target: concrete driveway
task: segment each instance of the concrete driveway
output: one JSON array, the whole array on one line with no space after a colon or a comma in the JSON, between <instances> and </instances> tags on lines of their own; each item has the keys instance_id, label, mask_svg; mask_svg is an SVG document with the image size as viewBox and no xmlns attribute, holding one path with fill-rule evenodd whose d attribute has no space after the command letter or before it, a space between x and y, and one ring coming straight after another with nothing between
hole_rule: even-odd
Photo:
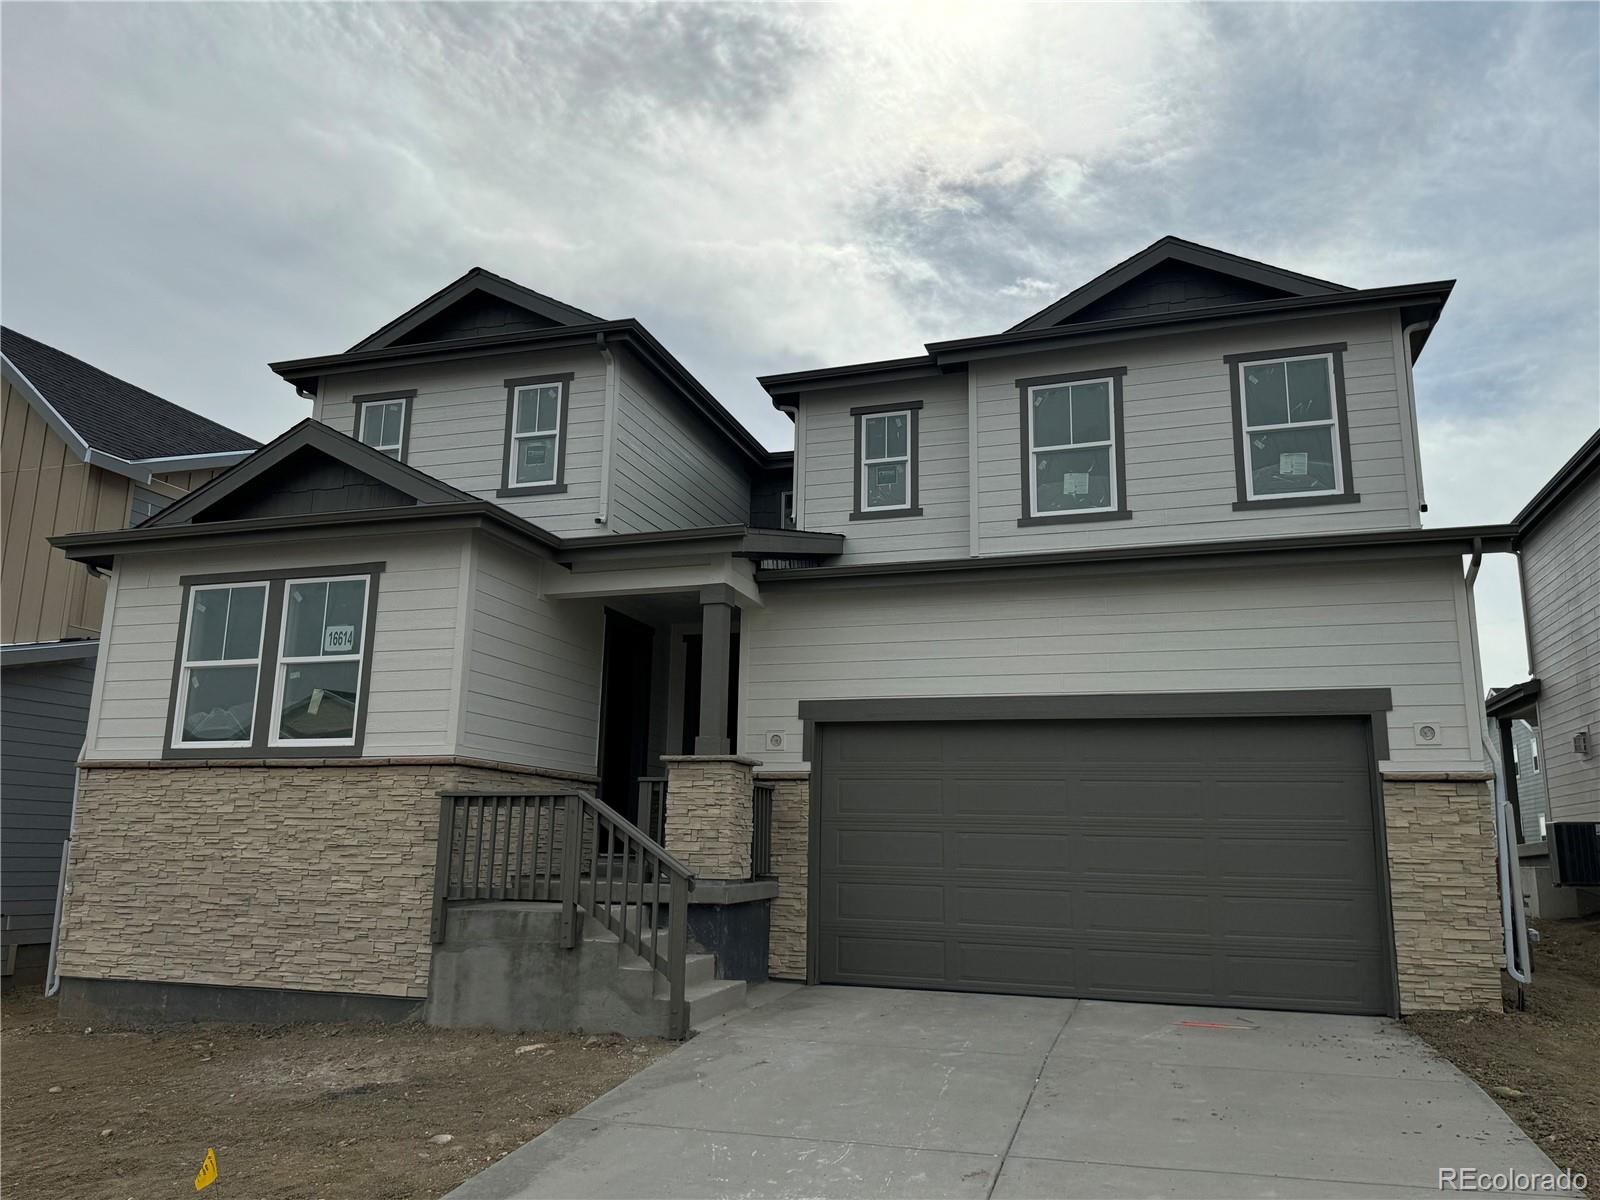
<instances>
[{"instance_id":1,"label":"concrete driveway","mask_svg":"<svg viewBox=\"0 0 1600 1200\"><path fill-rule=\"evenodd\" d=\"M503 1200L510 1197L1438 1197L1440 1167L1555 1171L1551 1163L1480 1089L1392 1022L1379 1019L857 988L792 989L705 1032L465 1184L450 1200Z\"/></svg>"}]
</instances>

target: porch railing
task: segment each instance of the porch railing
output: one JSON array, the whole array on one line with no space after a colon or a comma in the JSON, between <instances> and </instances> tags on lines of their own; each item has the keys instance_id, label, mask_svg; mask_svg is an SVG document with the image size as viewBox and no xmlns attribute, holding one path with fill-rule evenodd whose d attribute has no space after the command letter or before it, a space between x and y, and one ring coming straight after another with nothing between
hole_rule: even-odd
<instances>
[{"instance_id":1,"label":"porch railing","mask_svg":"<svg viewBox=\"0 0 1600 1200\"><path fill-rule=\"evenodd\" d=\"M639 790L638 813L638 825L648 836L660 845L665 845L667 779L663 777L641 777L638 781Z\"/></svg>"},{"instance_id":2,"label":"porch railing","mask_svg":"<svg viewBox=\"0 0 1600 1200\"><path fill-rule=\"evenodd\" d=\"M774 793L774 785L757 782L752 787L752 824L751 873L753 878L763 878L772 876L772 824Z\"/></svg>"},{"instance_id":3,"label":"porch railing","mask_svg":"<svg viewBox=\"0 0 1600 1200\"><path fill-rule=\"evenodd\" d=\"M646 961L667 983L669 1035L687 1037L689 1015L686 1000L687 907L694 880L688 869L641 829L588 793L492 793L442 792L431 933L435 944L443 939L446 906L450 901L491 900L558 901L561 905L561 933L567 948L577 946L584 918L593 919Z\"/></svg>"}]
</instances>

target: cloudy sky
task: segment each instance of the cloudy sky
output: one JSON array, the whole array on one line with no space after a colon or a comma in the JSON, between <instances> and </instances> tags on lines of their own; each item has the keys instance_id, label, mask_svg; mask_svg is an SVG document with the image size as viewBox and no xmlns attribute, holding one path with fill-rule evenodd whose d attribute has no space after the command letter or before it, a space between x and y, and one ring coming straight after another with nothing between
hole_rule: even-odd
<instances>
[{"instance_id":1,"label":"cloudy sky","mask_svg":"<svg viewBox=\"0 0 1600 1200\"><path fill-rule=\"evenodd\" d=\"M918 352L923 341L999 330L1167 232L1359 287L1453 278L1461 281L1417 372L1432 525L1507 520L1600 421L1599 7L1592 4L866 7L543 5L497 6L34 5L0 5L3 87L0 303L6 323L265 440L309 411L264 365L269 360L341 350L475 264L607 316L638 316L771 447L786 446L789 432L753 381L761 373ZM1493 561L1479 587L1488 682L1510 684L1525 674L1513 571Z\"/></svg>"}]
</instances>

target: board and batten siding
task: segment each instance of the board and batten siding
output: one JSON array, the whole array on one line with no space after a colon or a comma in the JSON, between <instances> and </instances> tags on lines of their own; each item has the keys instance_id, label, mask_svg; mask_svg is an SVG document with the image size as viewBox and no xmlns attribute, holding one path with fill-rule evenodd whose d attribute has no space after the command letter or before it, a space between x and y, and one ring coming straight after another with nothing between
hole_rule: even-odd
<instances>
[{"instance_id":1,"label":"board and batten siding","mask_svg":"<svg viewBox=\"0 0 1600 1200\"><path fill-rule=\"evenodd\" d=\"M965 378L957 375L876 386L821 391L805 396L804 453L797 457L804 470L802 527L810 531L844 534L847 538L839 563L967 557L969 520L967 391ZM850 520L855 505L857 464L853 408L889 406L904 402L920 402L916 459L918 474L917 503L922 515Z\"/></svg>"},{"instance_id":2,"label":"board and batten siding","mask_svg":"<svg viewBox=\"0 0 1600 1200\"><path fill-rule=\"evenodd\" d=\"M470 620L459 741L463 755L591 775L596 769L604 609L595 601L549 601L541 593L542 571L562 569L485 539L476 541L467 592Z\"/></svg>"},{"instance_id":3,"label":"board and batten siding","mask_svg":"<svg viewBox=\"0 0 1600 1200\"><path fill-rule=\"evenodd\" d=\"M1538 706L1543 766L1551 821L1600 821L1600 474L1595 474L1565 499L1564 505L1529 534L1521 549L1524 597L1532 643L1533 673L1542 682ZM1585 757L1574 751L1573 736L1587 729L1592 751Z\"/></svg>"},{"instance_id":4,"label":"board and batten siding","mask_svg":"<svg viewBox=\"0 0 1600 1200\"><path fill-rule=\"evenodd\" d=\"M740 677L741 749L772 767L792 767L803 761L800 700L1241 691L1387 687L1392 691L1387 768L1480 770L1483 756L1475 711L1477 685L1467 658L1469 605L1457 559L1445 559L1116 574L1082 573L981 582L900 582L877 586L775 585L764 587L765 606L743 609ZM1435 745L1419 746L1413 728L1420 721L1439 725L1441 737ZM765 751L769 730L786 734L786 752Z\"/></svg>"},{"instance_id":5,"label":"board and batten siding","mask_svg":"<svg viewBox=\"0 0 1600 1200\"><path fill-rule=\"evenodd\" d=\"M95 668L93 655L88 658L6 667L0 680L0 740L5 745L0 767L0 914L3 918L3 943L8 946L49 943L53 924L62 843L70 827L76 762L83 744Z\"/></svg>"},{"instance_id":6,"label":"board and batten siding","mask_svg":"<svg viewBox=\"0 0 1600 1200\"><path fill-rule=\"evenodd\" d=\"M749 472L741 456L681 399L669 392L625 350L615 353L618 384L616 432L608 530L619 533L696 528L748 523L751 510Z\"/></svg>"},{"instance_id":7,"label":"board and batten siding","mask_svg":"<svg viewBox=\"0 0 1600 1200\"><path fill-rule=\"evenodd\" d=\"M313 411L316 418L348 436L357 436L355 396L413 389L407 462L419 470L481 498L491 500L548 531L563 536L593 535L598 527L606 403L606 369L596 350L551 350L329 376ZM507 392L505 379L572 373L565 424L564 493L499 497L507 455Z\"/></svg>"},{"instance_id":8,"label":"board and batten siding","mask_svg":"<svg viewBox=\"0 0 1600 1200\"><path fill-rule=\"evenodd\" d=\"M460 615L467 536L459 534L319 540L235 550L125 556L115 567L90 717L85 759L160 759L170 716L170 697L182 602L182 576L321 567L384 561L371 646L373 656L363 756L453 754L452 730L461 678L462 636Z\"/></svg>"}]
</instances>

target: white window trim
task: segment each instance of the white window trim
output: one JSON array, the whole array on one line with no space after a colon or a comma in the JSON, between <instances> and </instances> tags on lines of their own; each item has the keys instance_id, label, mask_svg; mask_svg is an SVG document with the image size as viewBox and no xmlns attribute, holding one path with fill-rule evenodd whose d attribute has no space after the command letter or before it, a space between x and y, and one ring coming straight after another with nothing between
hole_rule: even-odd
<instances>
[{"instance_id":1,"label":"white window trim","mask_svg":"<svg viewBox=\"0 0 1600 1200\"><path fill-rule=\"evenodd\" d=\"M1027 514L1031 517L1054 516L1115 512L1119 510L1121 482L1119 477L1116 442L1117 421L1116 416L1117 390L1115 377L1109 375L1102 378L1075 379L1059 383L1044 383L1030 386L1027 391L1029 453L1028 457ZM1037 456L1043 453L1082 449L1096 449L1108 447L1108 467L1111 484L1108 505L1093 508L1067 507L1056 509L1040 509L1037 504L1038 470ZM1040 446L1035 439L1035 414L1034 393L1038 391L1067 389L1069 393L1069 428L1071 419L1071 389L1104 383L1108 391L1108 428L1111 436L1105 440Z\"/></svg>"},{"instance_id":2,"label":"white window trim","mask_svg":"<svg viewBox=\"0 0 1600 1200\"><path fill-rule=\"evenodd\" d=\"M266 581L246 581L232 583L197 585L190 589L181 650L181 661L171 735L171 746L176 749L233 749L250 747L257 727L261 676L263 666L267 603L270 599L270 584ZM252 665L256 668L256 681L251 696L251 739L230 741L209 740L191 741L182 740L190 690L190 678L193 668L244 667ZM258 587L263 593L262 614L254 659L193 660L189 656L189 647L193 635L195 604L202 593ZM227 626L225 621L223 641L225 651Z\"/></svg>"},{"instance_id":3,"label":"white window trim","mask_svg":"<svg viewBox=\"0 0 1600 1200\"><path fill-rule=\"evenodd\" d=\"M392 450L397 461L403 461L405 429L411 399L407 397L392 397L387 399L366 401L360 405L360 414L357 432L357 440L373 449L383 452ZM400 428L397 440L392 444L369 443L365 439L365 425L374 410L388 407L396 404L401 405Z\"/></svg>"},{"instance_id":4,"label":"white window trim","mask_svg":"<svg viewBox=\"0 0 1600 1200\"><path fill-rule=\"evenodd\" d=\"M862 512L881 512L904 511L912 508L912 418L910 409L860 414L856 419L861 422L859 431L861 456L858 466ZM874 505L869 502L870 467L903 462L905 469L905 498L902 503L887 505ZM879 420L887 421L897 416L904 418L907 448L904 454L872 458L868 451L867 422ZM885 450L888 446L887 428L885 434Z\"/></svg>"},{"instance_id":5,"label":"white window trim","mask_svg":"<svg viewBox=\"0 0 1600 1200\"><path fill-rule=\"evenodd\" d=\"M791 529L796 527L794 512L794 492L790 490L780 491L780 528Z\"/></svg>"},{"instance_id":6,"label":"white window trim","mask_svg":"<svg viewBox=\"0 0 1600 1200\"><path fill-rule=\"evenodd\" d=\"M559 381L520 385L514 389L510 438L507 450L507 487L511 489L554 486L560 479L562 412L565 389ZM552 388L556 393L555 423L552 429L520 434L516 432L521 408L525 394L537 392ZM553 445L551 478L545 480L519 481L517 475L519 443L527 441L550 439Z\"/></svg>"},{"instance_id":7,"label":"white window trim","mask_svg":"<svg viewBox=\"0 0 1600 1200\"><path fill-rule=\"evenodd\" d=\"M279 640L273 665L274 671L273 696L269 720L267 745L272 748L317 747L353 747L356 743L364 700L361 678L371 641L369 615L372 579L364 574L332 576L308 576L285 580L279 615ZM288 669L296 665L334 663L355 661L357 681L355 706L352 712L351 736L340 739L317 739L283 738L280 733L280 721L283 695ZM343 581L359 581L363 582L361 637L359 653L343 655L287 656L284 650L289 629L288 614L292 591L296 586L320 583L330 584ZM324 612L324 628L326 624L326 606Z\"/></svg>"},{"instance_id":8,"label":"white window trim","mask_svg":"<svg viewBox=\"0 0 1600 1200\"><path fill-rule=\"evenodd\" d=\"M1254 359L1235 363L1234 368L1238 373L1239 415L1242 444L1240 450L1242 457L1246 499L1250 501L1309 498L1344 494L1346 486L1343 474L1343 452L1339 424L1339 400L1334 369L1334 356L1330 353ZM1250 440L1252 433L1325 427L1331 428L1331 448L1334 471L1334 484L1333 488L1296 492L1278 492L1258 496L1254 490ZM1322 359L1327 364L1330 417L1325 419L1253 426L1249 424L1244 370L1248 367ZM1287 373L1285 369L1286 397L1287 393Z\"/></svg>"}]
</instances>

